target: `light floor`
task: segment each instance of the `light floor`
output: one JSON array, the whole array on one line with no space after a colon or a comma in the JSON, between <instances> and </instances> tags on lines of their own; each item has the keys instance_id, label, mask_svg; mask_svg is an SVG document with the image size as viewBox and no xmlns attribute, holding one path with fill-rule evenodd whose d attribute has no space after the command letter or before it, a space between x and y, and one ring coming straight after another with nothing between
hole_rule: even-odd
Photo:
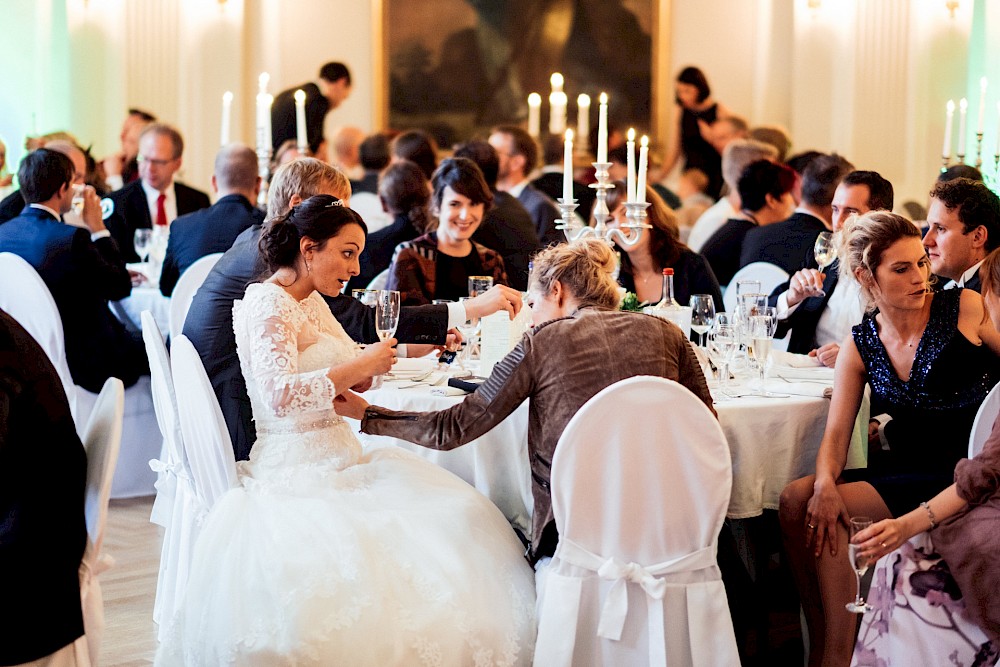
<instances>
[{"instance_id":1,"label":"light floor","mask_svg":"<svg viewBox=\"0 0 1000 667\"><path fill-rule=\"evenodd\" d=\"M115 565L101 575L106 627L98 663L103 667L126 666L132 667L151 665L156 648L156 626L152 619L162 535L162 529L148 521L153 497L111 501L103 551L115 559Z\"/></svg>"}]
</instances>

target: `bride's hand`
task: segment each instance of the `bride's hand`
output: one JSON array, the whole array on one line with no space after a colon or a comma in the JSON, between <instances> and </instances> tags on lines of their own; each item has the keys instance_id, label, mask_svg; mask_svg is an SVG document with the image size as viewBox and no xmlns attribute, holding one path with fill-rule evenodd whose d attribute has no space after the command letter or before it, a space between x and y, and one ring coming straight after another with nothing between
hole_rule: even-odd
<instances>
[{"instance_id":1,"label":"bride's hand","mask_svg":"<svg viewBox=\"0 0 1000 667\"><path fill-rule=\"evenodd\" d=\"M334 408L338 415L349 418L361 420L364 416L365 410L369 407L369 403L359 396L351 391L348 391L334 398Z\"/></svg>"},{"instance_id":2,"label":"bride's hand","mask_svg":"<svg viewBox=\"0 0 1000 667\"><path fill-rule=\"evenodd\" d=\"M373 377L369 377L364 380L351 387L351 391L362 393L370 389L373 383Z\"/></svg>"},{"instance_id":3,"label":"bride's hand","mask_svg":"<svg viewBox=\"0 0 1000 667\"><path fill-rule=\"evenodd\" d=\"M394 347L398 341L394 338L385 341L368 345L358 358L365 364L366 374L370 376L380 375L388 372L396 360L396 351Z\"/></svg>"}]
</instances>

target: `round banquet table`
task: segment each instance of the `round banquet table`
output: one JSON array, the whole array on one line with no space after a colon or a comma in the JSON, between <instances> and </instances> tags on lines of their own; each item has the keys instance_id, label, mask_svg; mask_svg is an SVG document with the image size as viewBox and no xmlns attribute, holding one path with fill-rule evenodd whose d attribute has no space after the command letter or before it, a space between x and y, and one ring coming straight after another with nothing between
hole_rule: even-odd
<instances>
[{"instance_id":1,"label":"round banquet table","mask_svg":"<svg viewBox=\"0 0 1000 667\"><path fill-rule=\"evenodd\" d=\"M112 303L112 308L116 315L129 327L141 331L141 313L145 310L150 310L164 338L168 338L169 328L169 320L170 298L162 295L158 287L145 285L133 287L130 296Z\"/></svg>"}]
</instances>

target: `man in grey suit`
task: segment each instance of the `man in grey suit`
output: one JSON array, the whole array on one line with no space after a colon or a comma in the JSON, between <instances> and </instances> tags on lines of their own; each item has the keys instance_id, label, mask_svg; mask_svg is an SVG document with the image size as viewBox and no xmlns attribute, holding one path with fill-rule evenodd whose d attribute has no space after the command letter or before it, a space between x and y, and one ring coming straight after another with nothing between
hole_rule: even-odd
<instances>
[{"instance_id":1,"label":"man in grey suit","mask_svg":"<svg viewBox=\"0 0 1000 667\"><path fill-rule=\"evenodd\" d=\"M495 128L489 138L489 142L499 154L499 176L497 182L497 189L513 195L531 215L541 244L545 246L565 241L565 236L555 226L560 216L557 206L549 197L531 184L528 177L537 166L539 150L535 141L525 130L516 126L500 126Z\"/></svg>"}]
</instances>

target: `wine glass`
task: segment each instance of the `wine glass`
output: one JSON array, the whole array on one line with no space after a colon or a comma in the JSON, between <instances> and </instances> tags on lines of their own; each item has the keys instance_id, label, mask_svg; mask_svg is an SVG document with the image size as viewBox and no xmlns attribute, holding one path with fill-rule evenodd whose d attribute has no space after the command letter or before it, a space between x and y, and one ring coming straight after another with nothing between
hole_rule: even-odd
<instances>
[{"instance_id":1,"label":"wine glass","mask_svg":"<svg viewBox=\"0 0 1000 667\"><path fill-rule=\"evenodd\" d=\"M761 293L761 283L759 280L747 279L736 281L736 293L737 297L749 293Z\"/></svg>"},{"instance_id":2,"label":"wine glass","mask_svg":"<svg viewBox=\"0 0 1000 667\"><path fill-rule=\"evenodd\" d=\"M400 312L400 292L393 290L378 290L377 295L375 324L378 337L382 342L390 339L395 333L398 323ZM384 377L380 375L373 382L373 389L381 386Z\"/></svg>"},{"instance_id":3,"label":"wine glass","mask_svg":"<svg viewBox=\"0 0 1000 667\"><path fill-rule=\"evenodd\" d=\"M819 270L822 272L837 259L837 249L833 239L833 233L824 231L819 233L814 243L814 256L818 264ZM816 296L824 297L826 292L820 288Z\"/></svg>"},{"instance_id":4,"label":"wine glass","mask_svg":"<svg viewBox=\"0 0 1000 667\"><path fill-rule=\"evenodd\" d=\"M480 319L477 317L470 317L459 324L457 328L465 341L465 346L458 360L459 364L459 368L466 369L466 362L470 361L472 357L473 349L477 341L476 340L480 332ZM462 297L459 302L464 302L473 297Z\"/></svg>"},{"instance_id":5,"label":"wine glass","mask_svg":"<svg viewBox=\"0 0 1000 667\"><path fill-rule=\"evenodd\" d=\"M493 278L490 276L468 276L468 297L475 297L489 290L493 285Z\"/></svg>"},{"instance_id":6,"label":"wine glass","mask_svg":"<svg viewBox=\"0 0 1000 667\"><path fill-rule=\"evenodd\" d=\"M142 262L146 262L150 253L152 241L152 230L148 228L137 228L134 233L134 247L137 254Z\"/></svg>"},{"instance_id":7,"label":"wine glass","mask_svg":"<svg viewBox=\"0 0 1000 667\"><path fill-rule=\"evenodd\" d=\"M707 346L709 357L719 370L719 388L724 396L729 385L729 369L737 344L736 329L730 324L723 323L726 319L726 313L720 313L708 336Z\"/></svg>"},{"instance_id":8,"label":"wine glass","mask_svg":"<svg viewBox=\"0 0 1000 667\"><path fill-rule=\"evenodd\" d=\"M379 290L373 289L352 289L351 291L352 297L358 300L366 306L376 308L378 301L378 296Z\"/></svg>"},{"instance_id":9,"label":"wine glass","mask_svg":"<svg viewBox=\"0 0 1000 667\"><path fill-rule=\"evenodd\" d=\"M748 333L751 344L750 352L758 367L760 378L760 386L759 391L754 393L760 396L768 395L765 388L766 380L766 368L767 360L771 350L774 335L776 328L776 319L771 315L752 315L749 322Z\"/></svg>"},{"instance_id":10,"label":"wine glass","mask_svg":"<svg viewBox=\"0 0 1000 667\"><path fill-rule=\"evenodd\" d=\"M72 187L73 191L73 195L71 203L72 209L77 215L82 217L85 203L84 195L86 186L83 184L73 184Z\"/></svg>"},{"instance_id":11,"label":"wine glass","mask_svg":"<svg viewBox=\"0 0 1000 667\"><path fill-rule=\"evenodd\" d=\"M704 348L707 344L707 333L714 323L715 319L715 309L714 300L711 295L703 294L695 294L690 297L689 304L692 310L691 319L691 329L699 335L699 344Z\"/></svg>"},{"instance_id":12,"label":"wine glass","mask_svg":"<svg viewBox=\"0 0 1000 667\"><path fill-rule=\"evenodd\" d=\"M850 517L850 539L848 547L848 552L851 565L856 577L856 596L854 601L846 605L847 610L852 613L861 614L874 609L861 597L861 579L870 565L869 559L861 554L860 547L853 542L856 534L871 526L873 522L871 518L862 516Z\"/></svg>"}]
</instances>

